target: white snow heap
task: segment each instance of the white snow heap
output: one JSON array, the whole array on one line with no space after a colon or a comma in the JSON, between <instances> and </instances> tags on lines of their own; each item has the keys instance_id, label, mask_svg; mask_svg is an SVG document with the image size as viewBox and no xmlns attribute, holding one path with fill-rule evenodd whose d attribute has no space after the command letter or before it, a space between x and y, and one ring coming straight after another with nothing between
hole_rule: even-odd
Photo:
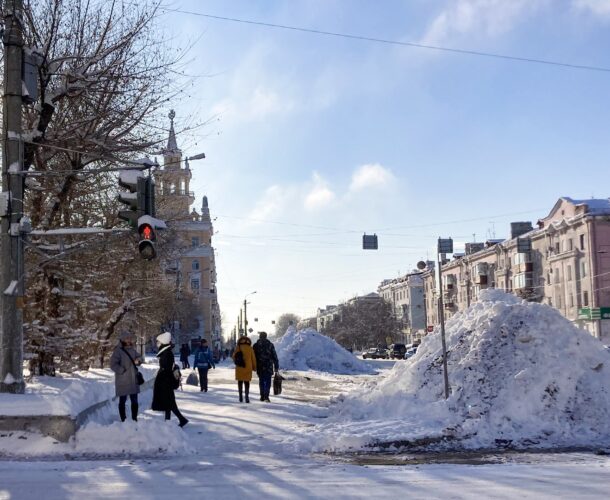
<instances>
[{"instance_id":1,"label":"white snow heap","mask_svg":"<svg viewBox=\"0 0 610 500\"><path fill-rule=\"evenodd\" d=\"M297 331L292 325L275 345L281 369L308 371L311 370L339 374L374 373L374 369L367 363L357 358L351 353L338 344L332 339L321 334L312 328Z\"/></svg>"},{"instance_id":2,"label":"white snow heap","mask_svg":"<svg viewBox=\"0 0 610 500\"><path fill-rule=\"evenodd\" d=\"M374 442L388 442L434 436L452 436L454 445L473 448L509 445L518 447L597 446L610 443L610 355L599 341L573 324L550 306L527 302L498 290L481 291L479 301L451 318L446 325L450 398L444 401L441 340L439 328L425 338L414 357L403 363L397 363L388 376L365 393L352 393L339 402L328 424L320 426L319 446L336 441L338 430L344 446L360 446Z\"/></svg>"}]
</instances>

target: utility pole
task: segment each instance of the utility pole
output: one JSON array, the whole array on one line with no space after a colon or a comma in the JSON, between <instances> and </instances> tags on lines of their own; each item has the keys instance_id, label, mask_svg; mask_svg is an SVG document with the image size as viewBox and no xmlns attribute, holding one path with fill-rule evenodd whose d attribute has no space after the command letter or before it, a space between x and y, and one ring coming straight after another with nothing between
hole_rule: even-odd
<instances>
[{"instance_id":1,"label":"utility pole","mask_svg":"<svg viewBox=\"0 0 610 500\"><path fill-rule=\"evenodd\" d=\"M23 171L22 130L22 65L23 59L22 0L5 0L3 7L4 30L4 74L2 186L2 207L0 227L0 393L23 393L25 388L23 377L23 343L22 320L23 298L23 250L19 224L23 214L23 188L24 178L19 174L13 173Z\"/></svg>"},{"instance_id":2,"label":"utility pole","mask_svg":"<svg viewBox=\"0 0 610 500\"><path fill-rule=\"evenodd\" d=\"M442 270L442 261L446 253L453 253L453 243L452 239L443 239L439 238L437 251L438 265L439 293L438 305L441 330L441 337L443 360L444 389L445 399L448 399L449 395L448 367L447 364L446 336L445 331L444 308L443 295Z\"/></svg>"},{"instance_id":3,"label":"utility pole","mask_svg":"<svg viewBox=\"0 0 610 500\"><path fill-rule=\"evenodd\" d=\"M244 300L244 304L243 308L244 314L244 335L248 336L247 325L248 327L247 314L247 302L245 298Z\"/></svg>"}]
</instances>

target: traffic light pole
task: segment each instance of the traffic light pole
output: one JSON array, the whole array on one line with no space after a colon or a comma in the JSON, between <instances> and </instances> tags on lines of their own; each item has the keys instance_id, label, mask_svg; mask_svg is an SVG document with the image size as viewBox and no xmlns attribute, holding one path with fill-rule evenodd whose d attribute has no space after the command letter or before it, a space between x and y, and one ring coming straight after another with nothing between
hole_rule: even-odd
<instances>
[{"instance_id":1,"label":"traffic light pole","mask_svg":"<svg viewBox=\"0 0 610 500\"><path fill-rule=\"evenodd\" d=\"M4 33L4 83L3 116L2 205L7 208L1 212L0 233L0 393L23 393L25 388L23 377L23 341L22 322L24 269L23 260L23 249L19 223L23 215L23 190L24 179L18 172L23 171L22 130L22 62L23 56L22 9L22 0L5 0L3 5Z\"/></svg>"}]
</instances>

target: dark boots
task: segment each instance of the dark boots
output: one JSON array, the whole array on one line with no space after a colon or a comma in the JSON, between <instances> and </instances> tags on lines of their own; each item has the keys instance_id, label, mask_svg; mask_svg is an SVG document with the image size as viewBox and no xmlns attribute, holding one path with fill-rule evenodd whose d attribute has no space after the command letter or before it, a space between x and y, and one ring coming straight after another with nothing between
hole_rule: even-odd
<instances>
[{"instance_id":1,"label":"dark boots","mask_svg":"<svg viewBox=\"0 0 610 500\"><path fill-rule=\"evenodd\" d=\"M119 408L118 406L120 418L123 423L126 419L126 408L124 403L122 404L119 403Z\"/></svg>"},{"instance_id":2,"label":"dark boots","mask_svg":"<svg viewBox=\"0 0 610 500\"><path fill-rule=\"evenodd\" d=\"M139 408L139 405L136 403L132 403L131 406L131 413L132 419L133 421L137 421L137 417Z\"/></svg>"}]
</instances>

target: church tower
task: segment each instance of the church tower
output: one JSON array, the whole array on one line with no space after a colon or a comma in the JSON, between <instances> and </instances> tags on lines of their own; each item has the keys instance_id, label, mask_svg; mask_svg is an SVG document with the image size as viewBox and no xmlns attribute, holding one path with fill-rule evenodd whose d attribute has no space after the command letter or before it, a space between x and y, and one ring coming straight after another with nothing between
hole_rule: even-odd
<instances>
[{"instance_id":1,"label":"church tower","mask_svg":"<svg viewBox=\"0 0 610 500\"><path fill-rule=\"evenodd\" d=\"M174 123L175 113L172 109L168 116L170 120L170 128L167 146L163 151L163 167L155 173L157 196L160 216L172 220L190 218L189 206L195 201L194 193L190 189L190 182L192 175L187 158L183 163L182 153L177 144Z\"/></svg>"}]
</instances>

